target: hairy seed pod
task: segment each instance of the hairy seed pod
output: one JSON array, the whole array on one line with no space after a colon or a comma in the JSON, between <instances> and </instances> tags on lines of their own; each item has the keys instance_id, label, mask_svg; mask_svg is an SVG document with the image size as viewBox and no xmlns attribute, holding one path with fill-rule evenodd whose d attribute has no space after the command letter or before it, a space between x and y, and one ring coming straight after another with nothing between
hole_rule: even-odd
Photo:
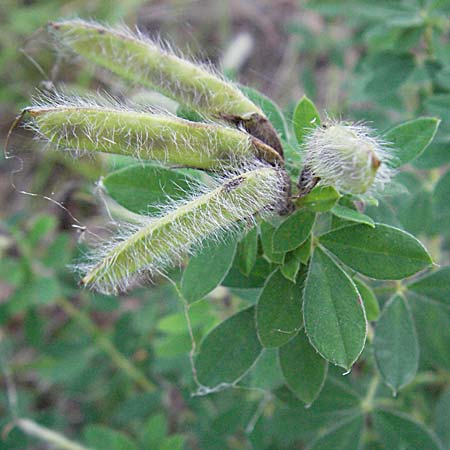
<instances>
[{"instance_id":1,"label":"hairy seed pod","mask_svg":"<svg viewBox=\"0 0 450 450\"><path fill-rule=\"evenodd\" d=\"M154 42L140 33L134 33L124 27L117 29L107 28L99 24L78 20L68 20L59 22L53 22L48 25L58 40L86 59L126 79L157 90L183 105L215 118L221 118L243 126L248 132L272 147L282 155L282 146L275 130L260 108L245 96L238 88L203 65L193 63L176 55L169 46Z\"/></svg>"},{"instance_id":2,"label":"hairy seed pod","mask_svg":"<svg viewBox=\"0 0 450 450\"><path fill-rule=\"evenodd\" d=\"M177 262L183 256L194 251L206 237L220 238L223 232L238 229L240 221L254 221L256 214L274 213L285 208L286 198L286 178L279 169L263 166L226 179L224 183L213 190L193 198L189 201L177 205L157 218L145 220L140 228L134 227L117 242L101 249L101 255L95 255L92 265L80 268L88 271L82 281L85 286L107 293L115 293L125 290L141 275L158 273L168 266Z\"/></svg>"},{"instance_id":3,"label":"hairy seed pod","mask_svg":"<svg viewBox=\"0 0 450 450\"><path fill-rule=\"evenodd\" d=\"M390 179L391 171L385 163L389 160L389 156L384 148L384 143L372 135L372 130L361 124L352 124L332 122L321 127L315 128L306 136L304 146L304 164L302 173L300 177L299 186L301 192L306 193L319 181L321 185L334 187L342 193L357 194L363 194L373 187L381 187Z\"/></svg>"},{"instance_id":4,"label":"hairy seed pod","mask_svg":"<svg viewBox=\"0 0 450 450\"><path fill-rule=\"evenodd\" d=\"M183 166L204 169L217 169L242 162L256 157L273 162L281 159L274 150L257 139L237 129L217 124L193 122L162 113L139 112L126 108L76 99L58 98L54 97L51 101L43 102L26 110L33 119L32 128L41 136L59 148L81 151L111 153L132 156L142 160L152 160L175 166Z\"/></svg>"}]
</instances>

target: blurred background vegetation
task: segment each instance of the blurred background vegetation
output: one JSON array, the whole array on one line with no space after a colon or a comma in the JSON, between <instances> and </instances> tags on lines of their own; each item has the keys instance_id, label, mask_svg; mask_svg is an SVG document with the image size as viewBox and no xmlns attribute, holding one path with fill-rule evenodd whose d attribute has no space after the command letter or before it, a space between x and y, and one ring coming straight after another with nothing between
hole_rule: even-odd
<instances>
[{"instance_id":1,"label":"blurred background vegetation","mask_svg":"<svg viewBox=\"0 0 450 450\"><path fill-rule=\"evenodd\" d=\"M75 159L41 148L24 129L15 131L8 150L19 158L0 159L0 387L0 449L45 449L51 447L11 425L16 418L26 418L95 449L248 449L281 449L302 448L352 403L346 388L329 385L311 411L267 390L276 385L270 365L260 373L250 374L240 387L204 397L192 397L192 376L189 361L191 342L180 302L167 282L114 299L82 290L68 267L81 247L86 233L74 224L90 227L105 223L104 209L90 187L116 163L106 158ZM0 139L2 143L16 114L28 104L37 87L44 91L63 84L80 92L89 89L111 92L118 97L131 97L143 102L153 99L137 87L120 84L116 79L70 58L61 60L44 28L48 21L63 17L91 18L109 23L125 22L153 36L159 35L198 60L209 60L238 82L256 88L278 103L283 110L290 112L304 93L329 115L367 121L382 130L398 122L423 115L439 117L442 121L435 142L397 178L398 187L379 204L365 210L375 219L401 227L420 237L440 265L449 263L450 103L450 2L446 0L319 1L281 0L126 0L3 0L0 4ZM420 372L437 376L411 385L397 400L397 407L432 427L444 444L450 446L450 438L445 417L450 415L450 393L448 389L450 322L449 312L435 305L411 302L421 347ZM251 295L219 289L212 298L197 303L189 312L196 342L212 327L238 309ZM356 396L366 390L363 370L356 369L345 383L355 383ZM379 436L369 435L364 448L379 449ZM43 198L44 194L65 205L66 210Z\"/></svg>"}]
</instances>

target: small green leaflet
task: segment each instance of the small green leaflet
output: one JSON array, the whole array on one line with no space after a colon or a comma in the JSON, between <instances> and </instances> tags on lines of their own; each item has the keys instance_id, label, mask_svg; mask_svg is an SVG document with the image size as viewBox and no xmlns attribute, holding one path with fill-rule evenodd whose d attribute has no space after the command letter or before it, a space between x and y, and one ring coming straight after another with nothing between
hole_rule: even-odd
<instances>
[{"instance_id":1,"label":"small green leaflet","mask_svg":"<svg viewBox=\"0 0 450 450\"><path fill-rule=\"evenodd\" d=\"M359 224L340 228L320 236L320 243L339 258L343 262L353 269L365 275L376 279L395 280L410 276L427 267L433 262L425 247L412 235L397 228L382 224L376 224L375 228Z\"/></svg>"},{"instance_id":2,"label":"small green leaflet","mask_svg":"<svg viewBox=\"0 0 450 450\"><path fill-rule=\"evenodd\" d=\"M373 341L374 354L378 369L385 383L390 386L394 394L413 379L417 371L419 359L419 350L416 332L411 312L404 298L399 295L394 295L384 306L375 328L375 333Z\"/></svg>"},{"instance_id":3,"label":"small green leaflet","mask_svg":"<svg viewBox=\"0 0 450 450\"><path fill-rule=\"evenodd\" d=\"M201 343L199 352L195 363L198 379L205 386L213 387L222 383L233 383L239 380L255 362L261 353L262 348L257 336L255 325L255 309L253 306L239 312L222 322L205 336Z\"/></svg>"},{"instance_id":4,"label":"small green leaflet","mask_svg":"<svg viewBox=\"0 0 450 450\"><path fill-rule=\"evenodd\" d=\"M368 321L376 321L379 315L380 309L378 301L374 293L370 287L365 283L361 280L357 278L353 279L358 291L360 294L364 304L364 307Z\"/></svg>"},{"instance_id":5,"label":"small green leaflet","mask_svg":"<svg viewBox=\"0 0 450 450\"><path fill-rule=\"evenodd\" d=\"M284 277L279 269L276 269L267 280L261 292L256 308L256 321L259 340L264 347L277 347L284 344L293 336L298 333L302 323L301 308L302 296L302 292L304 277L301 277L296 284L289 281Z\"/></svg>"},{"instance_id":6,"label":"small green leaflet","mask_svg":"<svg viewBox=\"0 0 450 450\"><path fill-rule=\"evenodd\" d=\"M262 247L264 252L264 256L271 262L278 264L283 264L285 256L283 252L275 252L273 249L273 236L276 230L274 226L268 222L262 222L260 228L260 234Z\"/></svg>"},{"instance_id":7,"label":"small green leaflet","mask_svg":"<svg viewBox=\"0 0 450 450\"><path fill-rule=\"evenodd\" d=\"M300 400L309 405L317 398L325 382L328 366L327 362L320 356L310 344L306 335L302 329L298 335L293 338L283 346L279 348L279 363L285 379L288 386Z\"/></svg>"},{"instance_id":8,"label":"small green leaflet","mask_svg":"<svg viewBox=\"0 0 450 450\"><path fill-rule=\"evenodd\" d=\"M441 444L431 431L424 426L405 414L397 412L384 410L379 409L372 416L374 427L380 440L386 449L429 450L444 450Z\"/></svg>"},{"instance_id":9,"label":"small green leaflet","mask_svg":"<svg viewBox=\"0 0 450 450\"><path fill-rule=\"evenodd\" d=\"M303 206L315 212L325 212L331 210L335 205L341 196L332 186L323 187L321 186L316 186L310 193L296 201L297 206L299 207Z\"/></svg>"},{"instance_id":10,"label":"small green leaflet","mask_svg":"<svg viewBox=\"0 0 450 450\"><path fill-rule=\"evenodd\" d=\"M293 250L302 244L309 236L314 225L315 215L314 213L305 209L299 209L292 214L277 227L272 236L272 248L274 252L282 253Z\"/></svg>"},{"instance_id":11,"label":"small green leaflet","mask_svg":"<svg viewBox=\"0 0 450 450\"><path fill-rule=\"evenodd\" d=\"M283 376L280 368L278 364L278 348L265 348L255 364L242 379L239 383L239 386L242 386L267 390L272 390L283 384Z\"/></svg>"},{"instance_id":12,"label":"small green leaflet","mask_svg":"<svg viewBox=\"0 0 450 450\"><path fill-rule=\"evenodd\" d=\"M322 356L332 363L349 370L362 351L365 343L367 328L366 318L359 294L353 282L343 270L328 256L320 248L316 248L311 261L304 292L303 309L305 329L311 343Z\"/></svg>"},{"instance_id":13,"label":"small green leaflet","mask_svg":"<svg viewBox=\"0 0 450 450\"><path fill-rule=\"evenodd\" d=\"M364 416L362 415L351 416L350 420L347 418L330 428L326 430L324 434L307 447L307 450L323 450L327 449L338 450L359 450L364 428Z\"/></svg>"},{"instance_id":14,"label":"small green leaflet","mask_svg":"<svg viewBox=\"0 0 450 450\"><path fill-rule=\"evenodd\" d=\"M294 130L297 140L299 144L303 143L305 137L314 127L320 126L321 122L319 114L315 106L311 100L304 95L297 105L294 111L293 116L293 122Z\"/></svg>"},{"instance_id":15,"label":"small green leaflet","mask_svg":"<svg viewBox=\"0 0 450 450\"><path fill-rule=\"evenodd\" d=\"M366 224L372 227L375 227L375 224L372 218L353 209L337 204L331 209L331 213L341 219L348 221Z\"/></svg>"},{"instance_id":16,"label":"small green leaflet","mask_svg":"<svg viewBox=\"0 0 450 450\"><path fill-rule=\"evenodd\" d=\"M391 167L396 168L418 157L428 146L432 141L436 133L440 123L440 119L423 117L403 123L389 130L383 135L383 139L392 145L392 152L393 158L390 164Z\"/></svg>"},{"instance_id":17,"label":"small green leaflet","mask_svg":"<svg viewBox=\"0 0 450 450\"><path fill-rule=\"evenodd\" d=\"M429 273L423 277L407 285L408 289L418 294L422 297L424 297L443 306L450 307L450 266L446 266Z\"/></svg>"},{"instance_id":18,"label":"small green leaflet","mask_svg":"<svg viewBox=\"0 0 450 450\"><path fill-rule=\"evenodd\" d=\"M223 281L232 265L236 250L236 243L233 239L220 244L209 241L205 244L204 250L192 257L191 257L183 274L181 282L181 292L189 304L203 298Z\"/></svg>"},{"instance_id":19,"label":"small green leaflet","mask_svg":"<svg viewBox=\"0 0 450 450\"><path fill-rule=\"evenodd\" d=\"M252 270L255 264L257 255L258 245L258 230L256 226L251 229L247 233L239 243L238 248L237 256L239 268L244 275L248 276Z\"/></svg>"},{"instance_id":20,"label":"small green leaflet","mask_svg":"<svg viewBox=\"0 0 450 450\"><path fill-rule=\"evenodd\" d=\"M138 450L137 445L127 436L123 433L102 425L88 425L83 431L84 439L87 445L98 450Z\"/></svg>"}]
</instances>

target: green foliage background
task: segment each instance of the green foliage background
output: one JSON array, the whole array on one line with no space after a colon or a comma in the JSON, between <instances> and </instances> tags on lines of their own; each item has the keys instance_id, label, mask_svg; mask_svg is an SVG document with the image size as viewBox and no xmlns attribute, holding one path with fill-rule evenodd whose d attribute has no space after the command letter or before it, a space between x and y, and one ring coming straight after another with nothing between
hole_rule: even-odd
<instances>
[{"instance_id":1,"label":"green foliage background","mask_svg":"<svg viewBox=\"0 0 450 450\"><path fill-rule=\"evenodd\" d=\"M442 449L450 446L449 277L450 90L449 1L343 1L313 1L275 7L265 2L250 3L257 18L232 15L229 2L213 2L211 23L197 24L188 11L195 6L162 1L168 12L159 22L145 21L146 14L160 11L148 4L88 2L2 2L0 70L3 131L43 77L17 48L49 19L74 15L114 22L121 18L163 30L165 36L182 44L184 37L176 25L186 17L196 25L193 33L204 53L215 56L210 39L223 49L243 23L282 41L272 60L279 59L279 71L263 73L263 61L249 59L257 69L229 69L228 74L267 93L282 106L282 112L254 90L247 95L259 101L285 140L287 126L300 142L303 136L302 122L317 114L311 101L296 102L305 94L322 110L347 118L369 120L403 151L398 157L403 164L391 191L379 202L358 213L332 190L315 191L298 211L282 223L265 223L238 242L207 246L205 252L189 260L185 271L171 275L180 281L176 290L168 281L115 298L80 290L67 267L84 247L77 245L71 217L42 199L30 198L11 189L9 178L18 161L2 160L2 192L0 285L0 427L4 430L1 449L51 448L49 444L24 432L17 419L28 419L92 449L346 449ZM56 196L83 224L94 225L103 216L89 186L102 175L107 192L121 204L137 212L162 196L158 186L143 186L139 181L156 169L130 165L130 160L114 158L83 161L48 152L35 159L19 140L37 154L37 147L20 135L14 146L25 161L24 171L13 178L24 190ZM343 339L350 343L361 340L354 313L339 303L340 293L352 296L351 276L363 298L370 325L367 345L350 374L322 360L309 344L295 310L296 293L303 291L323 302L321 311L307 306L309 321L327 321L327 300L337 305L333 312L349 318ZM62 80L82 90L112 85L112 90L141 100L143 94L71 61L55 64L55 56L40 33L26 49L56 84ZM425 267L429 260L405 234L397 235L393 227L412 233L424 243L438 267L403 281L377 281L373 279L406 277ZM307 240L315 219L314 232L324 249L315 252L312 261L329 286L305 280L311 242ZM348 369L360 350L330 348L329 339L314 344ZM392 234L389 247L382 250L393 255L377 265L367 251L384 245L386 232ZM289 167L299 167L295 138L286 143ZM418 116L437 117L441 122L432 144L426 147L436 123ZM257 20L264 13L276 24L275 31ZM271 334L274 317L283 333ZM220 387L213 394L195 384ZM335 256L347 265L347 275L335 262ZM130 174L135 183L122 189ZM195 353L195 373L190 366ZM273 75L273 86L264 82ZM341 243L352 242L351 251ZM408 121L400 129L391 126ZM371 228L375 222L389 225Z\"/></svg>"}]
</instances>

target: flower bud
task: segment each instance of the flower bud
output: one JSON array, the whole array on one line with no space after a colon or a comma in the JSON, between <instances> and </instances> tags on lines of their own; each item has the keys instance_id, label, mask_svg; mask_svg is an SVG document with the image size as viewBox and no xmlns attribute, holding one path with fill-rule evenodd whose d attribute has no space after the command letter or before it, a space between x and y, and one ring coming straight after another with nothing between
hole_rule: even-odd
<instances>
[{"instance_id":1,"label":"flower bud","mask_svg":"<svg viewBox=\"0 0 450 450\"><path fill-rule=\"evenodd\" d=\"M300 191L307 194L317 182L324 186L332 186L340 192L357 195L365 193L373 187L381 187L389 180L391 171L386 164L388 157L381 141L372 135L372 130L361 124L352 124L336 122L332 122L313 129L305 138L304 150L303 169L299 184Z\"/></svg>"}]
</instances>

